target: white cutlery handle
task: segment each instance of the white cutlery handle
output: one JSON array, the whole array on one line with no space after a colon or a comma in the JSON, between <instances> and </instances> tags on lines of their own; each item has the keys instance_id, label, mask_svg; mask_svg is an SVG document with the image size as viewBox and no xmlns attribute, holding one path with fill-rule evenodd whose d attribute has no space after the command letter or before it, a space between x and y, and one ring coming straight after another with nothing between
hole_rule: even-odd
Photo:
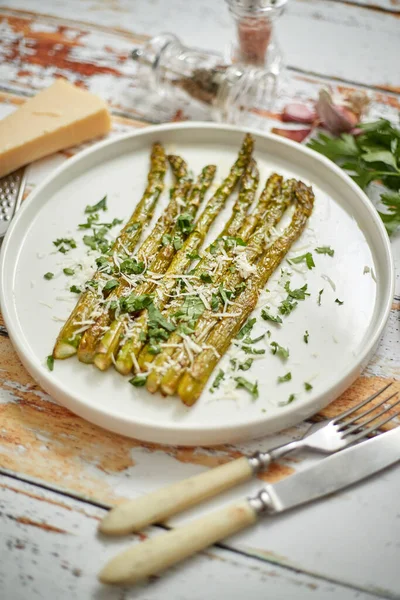
<instances>
[{"instance_id":1,"label":"white cutlery handle","mask_svg":"<svg viewBox=\"0 0 400 600\"><path fill-rule=\"evenodd\" d=\"M120 535L138 531L153 523L161 523L166 519L202 501L251 478L253 470L246 456L235 460L182 481L175 483L149 494L133 500L125 502L111 510L104 518L99 526L100 532L110 535Z\"/></svg>"},{"instance_id":2,"label":"white cutlery handle","mask_svg":"<svg viewBox=\"0 0 400 600\"><path fill-rule=\"evenodd\" d=\"M257 518L257 514L247 501L241 501L200 518L185 525L140 543L124 551L108 562L99 574L100 582L111 584L133 584L150 576L158 574L174 564L185 559L218 541L239 531L255 522Z\"/></svg>"}]
</instances>

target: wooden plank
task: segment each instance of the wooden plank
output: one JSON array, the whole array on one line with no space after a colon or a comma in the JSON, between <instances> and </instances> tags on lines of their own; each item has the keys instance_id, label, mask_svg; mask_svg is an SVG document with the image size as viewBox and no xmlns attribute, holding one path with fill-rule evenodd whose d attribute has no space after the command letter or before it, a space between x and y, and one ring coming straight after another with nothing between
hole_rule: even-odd
<instances>
[{"instance_id":1,"label":"wooden plank","mask_svg":"<svg viewBox=\"0 0 400 600\"><path fill-rule=\"evenodd\" d=\"M4 469L86 498L90 498L105 505L115 504L124 498L140 495L158 487L199 472L260 448L268 448L291 439L301 431L292 430L253 443L213 448L180 448L146 444L104 431L77 417L51 400L29 377L13 354L7 338L0 339L0 364L2 364L1 403L0 463ZM336 501L330 500L322 510L324 519L317 522L324 523L330 520L330 510L337 520L344 519L351 507L350 515L359 514L359 528L365 532L372 519L379 522L373 538L374 542L363 551L362 558L369 568L363 572L361 563L354 569L349 568L360 533L346 521L349 528L341 530L343 537L335 537L331 520L328 534L324 537L320 527L316 533L313 513L310 508L298 521L291 520L291 529L273 530L273 535L265 536L265 528L259 527L231 543L231 547L238 548L270 560L277 560L288 566L361 587L364 579L368 582L367 590L373 590L372 580L365 577L370 574L376 585L385 590L392 590L399 586L398 572L394 570L390 578L387 570L393 563L393 546L389 541L397 539L393 529L398 526L396 493L398 476L384 483L374 491L376 502L384 502L384 513L375 514L377 504L370 503L364 513L363 492L359 492ZM367 378L361 380L325 411L329 417L382 386L384 380L377 378ZM298 457L289 463L278 464L260 477L268 481L275 481L303 465ZM207 509L238 496L247 494L259 486L254 482L207 504ZM303 550L292 541L301 538L306 522L308 531L314 531L313 536L308 537ZM400 390L400 381L394 384ZM316 547L322 550L316 555ZM276 555L286 557L277 559Z\"/></svg>"},{"instance_id":2,"label":"wooden plank","mask_svg":"<svg viewBox=\"0 0 400 600\"><path fill-rule=\"evenodd\" d=\"M290 67L373 86L399 91L400 84L396 58L399 47L397 10L392 13L329 0L293 0L288 3L286 13L279 21L277 27L279 39ZM231 19L225 6L210 0L204 0L200 3L183 3L178 0L172 0L167 3L157 0L152 3L152 10L148 11L148 3L144 0L133 3L128 0L120 0L118 4L102 3L93 4L90 0L79 1L79 9L75 9L76 3L70 2L56 6L49 0L42 0L40 7L41 13L54 14L59 18L75 19L78 13L80 22L87 21L105 27L123 28L129 32L135 32L147 35L155 35L164 31L170 31L181 37L188 45L207 48L222 52L226 51L234 35ZM7 0L10 8L30 11L33 5L27 0ZM396 9L400 0L381 0L383 4L393 1ZM203 32L207 31L206 42ZM375 2L379 9L381 3Z\"/></svg>"},{"instance_id":3,"label":"wooden plank","mask_svg":"<svg viewBox=\"0 0 400 600\"><path fill-rule=\"evenodd\" d=\"M261 447L270 447L287 440L304 430L304 425L278 436L250 444L210 449L180 449L144 444L105 432L79 419L52 401L28 376L13 353L4 329L0 329L0 362L4 379L0 393L0 408L4 424L0 436L0 462L7 469L78 495L90 497L105 504L117 503L122 498L143 493L160 485L184 477ZM131 84L129 67L124 66L132 40L125 34L110 33L72 24L65 30L49 31L50 24L36 21L30 26L28 39L37 34L38 43L31 48L17 40L17 63L31 65L25 56L36 56L35 49L41 49L30 75L17 74L16 85L12 77L4 80L9 88L31 93L30 87L40 86L61 74L104 95L109 99L115 111L133 115L139 114L127 92ZM374 585L361 568L358 573L347 572L346 565L354 566L352 559L357 540L357 532L344 539L350 550L342 553L342 540L338 538L325 554L330 559L332 553L343 561L331 562L315 555L315 543L310 539L304 557L299 547L292 543L292 536L301 541L303 520L291 531L286 529L283 546L279 530L266 543L264 529L251 532L251 537L236 541L234 545L272 561L279 547L286 558L281 561L292 567L322 573L324 577L341 578L344 574L350 583ZM396 360L398 302L392 314L393 329L388 330L380 353L368 373L374 377L363 378L329 410L337 411L383 384L381 376L399 376ZM388 542L386 525L394 530L392 518L394 508L386 505L385 536L380 536L375 547L369 548L363 558L376 585L380 585L386 595L400 583L384 570L392 565L392 553L385 547ZM315 97L320 81L314 77L295 76L285 83L277 107L294 97L308 100ZM29 190L70 154L69 152L37 163L29 170ZM372 111L393 118L399 108L396 95L374 93ZM59 34L66 38L67 49L59 67L49 69L47 64L53 62L52 56L39 60L42 49L62 51L54 46L60 42ZM300 463L281 464L264 476L268 481L290 474ZM130 120L115 120L114 135L131 127ZM363 507L362 501L352 499L351 504L357 516ZM73 45L68 45L68 37L81 43L77 57ZM362 522L364 529L375 516L372 509ZM105 51L104 35L111 44L111 52ZM305 519L310 531L314 531L315 522ZM267 125L278 115L267 114ZM26 19L19 19L19 27L26 27ZM335 513L339 520L342 516L340 506ZM121 67L117 54L124 53ZM325 546L319 541L319 546L325 553ZM3 110L13 110L9 103ZM90 61L94 56L94 71ZM25 521L24 526L33 527Z\"/></svg>"},{"instance_id":4,"label":"wooden plank","mask_svg":"<svg viewBox=\"0 0 400 600\"><path fill-rule=\"evenodd\" d=\"M0 409L2 424L0 436L0 464L5 469L30 479L44 482L56 488L109 505L169 483L261 448L268 448L291 439L305 430L306 425L254 443L208 449L202 448L175 448L143 443L106 432L84 421L57 404L39 388L22 367L12 349L4 328L0 340L0 359L2 379L0 386ZM361 379L335 403L321 414L331 416L382 386L384 381L380 375ZM388 330L382 352L370 369L370 375L399 374L399 363L393 362L393 372L387 369L386 360L396 358L395 346L398 342L396 328L396 316L399 306L394 304L393 330ZM34 164L29 173L29 187L34 186L67 156L60 154ZM294 461L277 465L261 477L268 481L274 481L293 472L302 463ZM266 554L264 538L256 537L248 543L252 553ZM306 560L295 560L296 568L305 565L310 572L320 569L318 560L313 568ZM136 125L132 120L117 120L116 126L125 130ZM2 96L9 109L20 101L11 96ZM324 577L332 576L329 566L324 565ZM287 564L292 565L293 559L288 551ZM234 494L247 493L247 489L243 488ZM307 558L312 557L312 548L308 550ZM275 550L275 546L268 543L267 548Z\"/></svg>"},{"instance_id":5,"label":"wooden plank","mask_svg":"<svg viewBox=\"0 0 400 600\"><path fill-rule=\"evenodd\" d=\"M169 120L179 113L191 118L200 119L211 117L192 103L164 105L157 112L153 102L137 88L136 66L129 57L133 42L122 33L113 31L105 32L97 27L72 23L66 24L55 24L54 19L23 14L17 16L4 12L0 27L3 37L0 46L0 67L1 85L3 89L29 95L47 86L57 77L63 77L100 95L109 102L114 112L127 116L151 120ZM279 93L273 111L264 115L275 120L287 102L296 99L308 102L315 101L321 86L332 85L334 93L349 94L356 86L341 84L332 80L290 71L281 79ZM370 91L371 105L370 118L381 116L396 121L400 105L400 100L396 95L375 91Z\"/></svg>"},{"instance_id":6,"label":"wooden plank","mask_svg":"<svg viewBox=\"0 0 400 600\"><path fill-rule=\"evenodd\" d=\"M96 577L99 568L116 553L132 543L139 543L148 534L118 540L108 540L96 535L97 524L104 514L104 510L65 497L0 475L0 519L2 535L0 541L0 589L4 599L22 600L39 596L41 600L100 597L104 600L122 599L149 600L158 600L162 598L179 598L183 600L203 600L206 595L210 600L228 597L234 600L241 600L247 593L253 598L269 597L278 600L293 598L304 600L317 597L321 600L329 600L339 597L343 600L371 600L382 596L376 594L370 595L366 593L299 573L219 548L212 548L172 570L161 578L154 578L151 582L129 589L104 587L97 582ZM152 530L148 535L153 536L158 531Z\"/></svg>"},{"instance_id":7,"label":"wooden plank","mask_svg":"<svg viewBox=\"0 0 400 600\"><path fill-rule=\"evenodd\" d=\"M372 10L388 12L392 14L400 13L400 4L399 0L379 0L375 2L374 0L332 0L337 2L341 2L347 5L359 6L368 9L372 9Z\"/></svg>"}]
</instances>

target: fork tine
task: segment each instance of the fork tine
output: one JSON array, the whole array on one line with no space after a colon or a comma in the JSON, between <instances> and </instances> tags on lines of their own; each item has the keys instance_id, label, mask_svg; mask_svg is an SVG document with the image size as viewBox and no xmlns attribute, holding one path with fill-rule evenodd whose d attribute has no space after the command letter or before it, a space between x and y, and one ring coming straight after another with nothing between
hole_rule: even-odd
<instances>
[{"instance_id":1,"label":"fork tine","mask_svg":"<svg viewBox=\"0 0 400 600\"><path fill-rule=\"evenodd\" d=\"M365 405L370 402L382 393L391 385L392 385L392 382L388 384L380 390L375 393L367 398L357 405L345 411L333 419L333 423L336 424L342 419L350 415L354 412L361 408Z\"/></svg>"},{"instance_id":2,"label":"fork tine","mask_svg":"<svg viewBox=\"0 0 400 600\"><path fill-rule=\"evenodd\" d=\"M352 419L346 421L339 430L347 430L347 427L356 421L362 418L363 418L384 404L388 402L394 397L398 394L397 393L396 391L395 393L376 404L366 411L359 415L355 415ZM358 427L361 425L365 425L366 423L365 421L363 424L358 425ZM380 415L375 415L374 419L378 417ZM368 423L369 421L366 422Z\"/></svg>"},{"instance_id":3,"label":"fork tine","mask_svg":"<svg viewBox=\"0 0 400 600\"><path fill-rule=\"evenodd\" d=\"M400 411L398 411L398 412L394 414L383 420L377 424L370 427L362 431L358 434L352 436L352 439L351 443L357 442L359 440L367 436L371 433L372 433L393 419L398 416L400 416Z\"/></svg>"},{"instance_id":4,"label":"fork tine","mask_svg":"<svg viewBox=\"0 0 400 600\"><path fill-rule=\"evenodd\" d=\"M344 430L343 435L345 437L358 429L363 428L370 423L374 421L380 417L385 414L391 409L398 405L400 403L400 399L397 400L397 401L387 408L385 408L382 410L377 414L368 419L368 420L361 423L358 423L349 428ZM374 425L375 430L376 428L380 427L380 425Z\"/></svg>"}]
</instances>

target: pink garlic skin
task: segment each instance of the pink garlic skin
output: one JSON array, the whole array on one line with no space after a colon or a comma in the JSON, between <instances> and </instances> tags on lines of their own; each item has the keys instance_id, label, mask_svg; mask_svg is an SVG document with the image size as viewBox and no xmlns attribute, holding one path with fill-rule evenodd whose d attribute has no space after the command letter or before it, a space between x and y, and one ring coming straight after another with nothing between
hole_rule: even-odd
<instances>
[{"instance_id":1,"label":"pink garlic skin","mask_svg":"<svg viewBox=\"0 0 400 600\"><path fill-rule=\"evenodd\" d=\"M316 111L309 108L305 105L298 103L292 103L285 106L282 115L282 120L285 122L293 122L307 124L312 124L318 119Z\"/></svg>"},{"instance_id":2,"label":"pink garlic skin","mask_svg":"<svg viewBox=\"0 0 400 600\"><path fill-rule=\"evenodd\" d=\"M331 96L326 90L320 90L319 97L316 107L317 112L323 126L329 131L335 135L351 131L358 124L358 117L351 111L345 107L333 104Z\"/></svg>"},{"instance_id":3,"label":"pink garlic skin","mask_svg":"<svg viewBox=\"0 0 400 600\"><path fill-rule=\"evenodd\" d=\"M291 129L275 128L270 129L275 134L284 137L293 141L301 143L309 136L312 131L312 128L302 129Z\"/></svg>"}]
</instances>

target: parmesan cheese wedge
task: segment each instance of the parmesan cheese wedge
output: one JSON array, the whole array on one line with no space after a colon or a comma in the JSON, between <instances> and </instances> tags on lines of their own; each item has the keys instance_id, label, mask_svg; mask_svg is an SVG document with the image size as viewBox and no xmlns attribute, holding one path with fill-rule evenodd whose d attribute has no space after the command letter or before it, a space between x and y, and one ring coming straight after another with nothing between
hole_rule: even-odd
<instances>
[{"instance_id":1,"label":"parmesan cheese wedge","mask_svg":"<svg viewBox=\"0 0 400 600\"><path fill-rule=\"evenodd\" d=\"M69 83L62 79L58 79L49 87L27 101L13 113L0 121L0 178L26 164L50 154L107 133L110 129L111 125L110 115L106 104L102 99Z\"/></svg>"}]
</instances>

